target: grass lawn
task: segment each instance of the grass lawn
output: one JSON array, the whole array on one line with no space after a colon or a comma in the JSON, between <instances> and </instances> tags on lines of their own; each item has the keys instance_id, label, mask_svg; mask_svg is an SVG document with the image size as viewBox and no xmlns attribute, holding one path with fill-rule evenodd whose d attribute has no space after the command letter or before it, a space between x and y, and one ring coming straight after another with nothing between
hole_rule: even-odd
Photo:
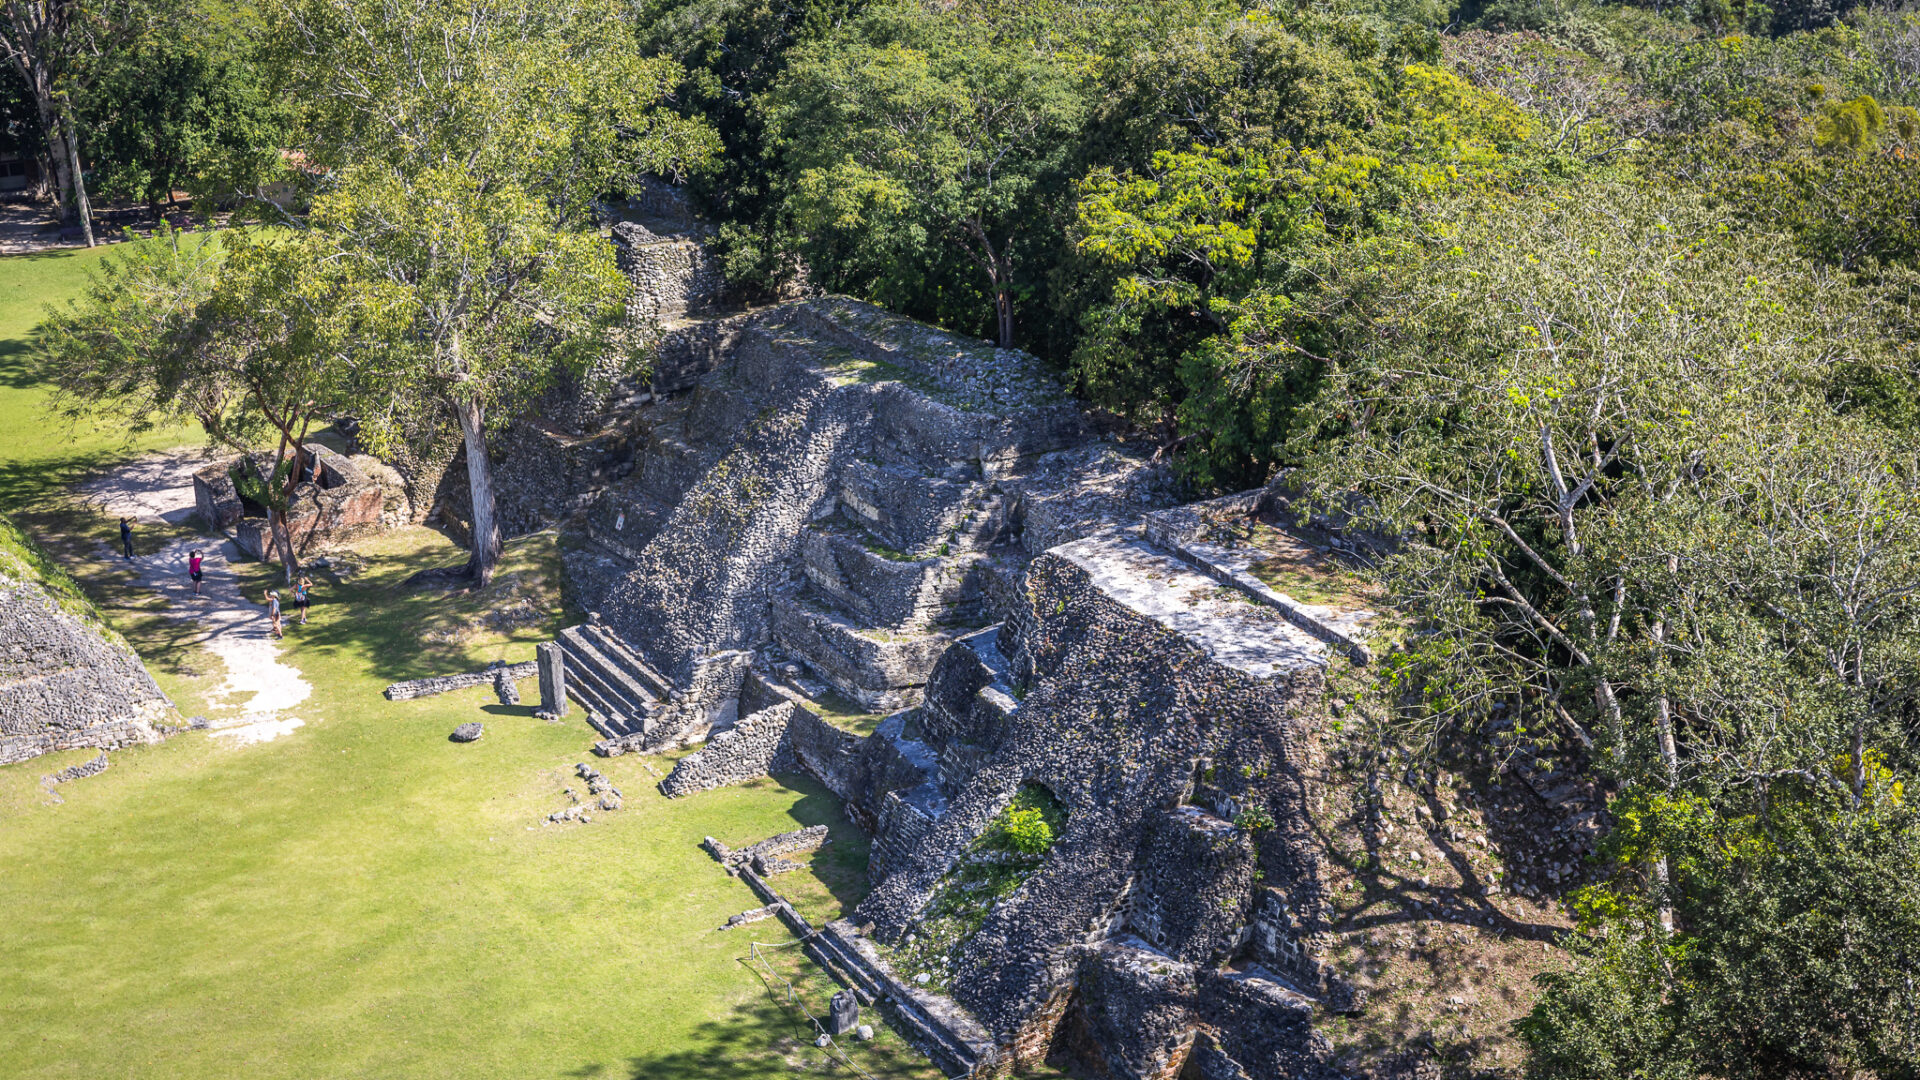
<instances>
[{"instance_id":1,"label":"grass lawn","mask_svg":"<svg viewBox=\"0 0 1920 1080\"><path fill-rule=\"evenodd\" d=\"M742 963L751 943L790 940L775 920L724 933L714 927L760 901L697 848L704 834L738 846L808 823L832 825L836 841L783 882L813 918L832 917L864 889L864 842L827 791L805 779L768 780L669 802L652 787L672 762L655 758L590 759L625 793L626 808L573 825L542 824L586 786L572 774L594 738L577 712L564 723L546 723L480 689L397 704L379 696L388 682L524 658L560 625L557 548L550 533L515 540L495 586L480 596L398 590L411 571L461 558L440 534L413 528L362 545L365 569L337 581L322 573L311 625L289 630L285 654L314 690L292 713L305 725L275 741L243 746L199 732L114 754L108 772L46 791L39 778L93 755L75 750L0 770L0 1077L328 1078L769 1077L799 1070L852 1076L812 1046L781 985ZM0 506L11 505L143 655L185 712L201 711L218 674L178 661L193 654L185 624L161 618L101 550L99 527L60 494L67 480L132 452L113 436L52 433L28 415L45 396L19 361L40 304L74 290L97 253L0 259ZM875 1076L938 1076L882 1027L882 1038L848 1049ZM818 1016L834 988L787 948L772 959ZM467 746L447 741L453 726L472 719L487 724L486 738ZM265 587L267 567L241 568L250 594ZM145 440L148 447L194 440L179 433Z\"/></svg>"},{"instance_id":2,"label":"grass lawn","mask_svg":"<svg viewBox=\"0 0 1920 1080\"><path fill-rule=\"evenodd\" d=\"M78 426L48 417L49 389L36 380L31 364L32 331L44 318L48 304L63 303L78 296L89 275L115 247L102 247L0 257L0 513L32 505L57 493L61 487L89 469L120 460L134 452L199 442L198 430L180 427L150 432L130 441L123 430L86 425Z\"/></svg>"}]
</instances>

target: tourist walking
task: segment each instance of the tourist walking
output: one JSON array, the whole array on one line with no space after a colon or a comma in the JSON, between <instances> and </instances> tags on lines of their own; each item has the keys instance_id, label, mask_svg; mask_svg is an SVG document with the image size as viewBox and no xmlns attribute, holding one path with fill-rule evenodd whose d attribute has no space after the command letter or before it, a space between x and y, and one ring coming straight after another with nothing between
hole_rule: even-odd
<instances>
[{"instance_id":1,"label":"tourist walking","mask_svg":"<svg viewBox=\"0 0 1920 1080\"><path fill-rule=\"evenodd\" d=\"M200 593L203 576L203 559L201 550L196 549L190 552L189 561L189 576L193 583L193 592L197 597Z\"/></svg>"},{"instance_id":2,"label":"tourist walking","mask_svg":"<svg viewBox=\"0 0 1920 1080\"><path fill-rule=\"evenodd\" d=\"M299 614L299 625L305 625L307 621L307 614L312 584L310 577L302 575L296 582L293 593L293 599Z\"/></svg>"},{"instance_id":3,"label":"tourist walking","mask_svg":"<svg viewBox=\"0 0 1920 1080\"><path fill-rule=\"evenodd\" d=\"M129 518L122 517L118 520L124 555L126 561L132 562L134 555L132 536L132 525Z\"/></svg>"},{"instance_id":4,"label":"tourist walking","mask_svg":"<svg viewBox=\"0 0 1920 1080\"><path fill-rule=\"evenodd\" d=\"M280 599L277 591L268 590L266 594L266 601L270 623L270 629L276 638L283 638L282 615Z\"/></svg>"}]
</instances>

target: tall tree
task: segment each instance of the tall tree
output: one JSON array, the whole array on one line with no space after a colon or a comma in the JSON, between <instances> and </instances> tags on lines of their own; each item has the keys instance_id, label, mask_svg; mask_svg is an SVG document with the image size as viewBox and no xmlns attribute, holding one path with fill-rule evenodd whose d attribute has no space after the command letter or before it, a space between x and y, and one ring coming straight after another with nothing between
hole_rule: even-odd
<instances>
[{"instance_id":1,"label":"tall tree","mask_svg":"<svg viewBox=\"0 0 1920 1080\"><path fill-rule=\"evenodd\" d=\"M958 19L913 3L878 9L836 36L802 49L767 100L770 127L795 177L794 211L803 226L840 243L841 264L877 279L882 295L902 278L919 278L949 250L972 266L990 304L993 333L1002 347L1013 347L1017 249L1040 223L1030 200L1036 189L1060 173L1087 107L1072 66L1024 41L998 41L987 23Z\"/></svg>"},{"instance_id":2,"label":"tall tree","mask_svg":"<svg viewBox=\"0 0 1920 1080\"><path fill-rule=\"evenodd\" d=\"M175 14L166 3L147 0L5 0L0 5L0 51L25 81L51 152L51 160L68 218L77 219L89 247L95 243L82 160L80 123L77 112L103 57L119 50L141 34L161 29Z\"/></svg>"},{"instance_id":3,"label":"tall tree","mask_svg":"<svg viewBox=\"0 0 1920 1080\"><path fill-rule=\"evenodd\" d=\"M205 34L144 42L104 59L102 72L80 115L91 134L89 159L98 191L145 201L156 213L183 189L217 204L236 206L258 196L263 182L281 169L280 148L286 136L284 106L276 101L257 66L246 56L246 42L232 35Z\"/></svg>"},{"instance_id":4,"label":"tall tree","mask_svg":"<svg viewBox=\"0 0 1920 1080\"><path fill-rule=\"evenodd\" d=\"M608 244L597 235L595 200L611 191L636 189L648 175L677 176L708 161L717 147L712 131L667 107L682 74L673 62L641 55L617 5L599 0L554 4L530 0L287 0L272 10L277 51L306 113L302 152L321 191L308 224L332 244L334 260L359 278L401 290L410 316L386 354L383 378L362 384L358 410L371 419L374 439L423 392L437 396L460 421L473 507L470 572L481 585L489 581L501 549L486 440L488 420L531 388L557 355L605 345L620 293Z\"/></svg>"},{"instance_id":5,"label":"tall tree","mask_svg":"<svg viewBox=\"0 0 1920 1080\"><path fill-rule=\"evenodd\" d=\"M182 418L197 421L211 441L248 454L237 479L246 494L264 505L274 546L289 582L298 572L300 555L287 524L287 511L312 464L303 450L313 425L343 407L379 343L390 339L404 299L384 283L355 280L310 237L237 232L204 242L164 234L132 244L107 262L79 300L52 313L41 335L46 368L61 392L61 408L73 419L105 412L135 431ZM253 458L267 450L264 470Z\"/></svg>"}]
</instances>

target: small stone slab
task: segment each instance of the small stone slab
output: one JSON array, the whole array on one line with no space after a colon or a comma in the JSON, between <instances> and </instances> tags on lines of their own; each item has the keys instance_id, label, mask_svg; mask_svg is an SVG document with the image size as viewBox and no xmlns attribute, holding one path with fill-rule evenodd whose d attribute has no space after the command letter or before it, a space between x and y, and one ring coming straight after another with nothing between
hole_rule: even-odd
<instances>
[{"instance_id":1,"label":"small stone slab","mask_svg":"<svg viewBox=\"0 0 1920 1080\"><path fill-rule=\"evenodd\" d=\"M833 995L830 1001L829 1013L826 1025L827 1034L839 1036L854 1030L858 1024L860 1011L859 1002L850 990L841 990Z\"/></svg>"},{"instance_id":2,"label":"small stone slab","mask_svg":"<svg viewBox=\"0 0 1920 1080\"><path fill-rule=\"evenodd\" d=\"M470 722L459 725L450 736L452 741L464 743L476 741L482 737L484 730L482 723Z\"/></svg>"}]
</instances>

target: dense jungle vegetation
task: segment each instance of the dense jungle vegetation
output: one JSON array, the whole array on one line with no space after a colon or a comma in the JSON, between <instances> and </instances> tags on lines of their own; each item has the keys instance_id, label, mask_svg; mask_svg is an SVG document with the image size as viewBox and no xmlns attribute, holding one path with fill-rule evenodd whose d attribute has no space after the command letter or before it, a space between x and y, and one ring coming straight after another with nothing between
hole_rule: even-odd
<instances>
[{"instance_id":1,"label":"dense jungle vegetation","mask_svg":"<svg viewBox=\"0 0 1920 1080\"><path fill-rule=\"evenodd\" d=\"M1154 439L1199 490L1250 487L1284 469L1356 528L1396 539L1373 568L1406 616L1406 637L1380 664L1379 738L1412 763L1502 722L1540 752L1579 755L1614 791L1605 883L1576 894L1575 965L1548 978L1522 1031L1533 1077L1920 1077L1920 827L1906 789L1920 761L1920 12L1829 0L1464 0L574 0L570 3L302 0L202 9L66 1L87 14L87 45L52 51L50 94L18 59L1 91L12 145L47 155L47 130L75 131L101 191L158 203L179 188L279 231L195 259L155 252L134 259L58 323L47 362L71 395L180 412L194 388L299 385L298 400L351 409L402 442L425 408L475 442L553 365L606 347L618 291L593 228L593 199L659 175L690 185L742 298L769 299L803 286L847 293L1042 356L1084 397ZM166 342L234 342L228 368L193 371ZM312 193L286 210L258 197L272 186Z\"/></svg>"}]
</instances>

